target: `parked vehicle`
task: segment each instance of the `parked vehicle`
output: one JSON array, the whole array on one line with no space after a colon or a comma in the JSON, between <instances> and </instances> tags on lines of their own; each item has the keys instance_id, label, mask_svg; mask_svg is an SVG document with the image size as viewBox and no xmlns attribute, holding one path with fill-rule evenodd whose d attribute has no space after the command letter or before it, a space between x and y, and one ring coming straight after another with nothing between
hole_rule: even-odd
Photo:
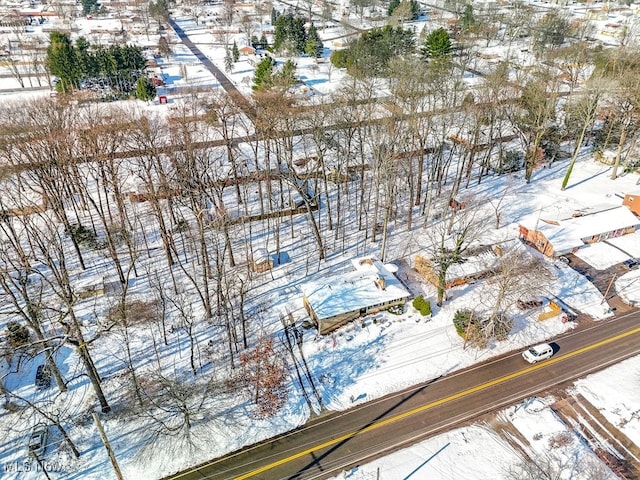
<instances>
[{"instance_id":1,"label":"parked vehicle","mask_svg":"<svg viewBox=\"0 0 640 480\"><path fill-rule=\"evenodd\" d=\"M522 310L526 310L540 307L544 304L543 303L542 299L538 299L526 300L518 299L516 303L518 309Z\"/></svg>"},{"instance_id":2,"label":"parked vehicle","mask_svg":"<svg viewBox=\"0 0 640 480\"><path fill-rule=\"evenodd\" d=\"M44 453L46 449L46 444L48 431L48 427L44 425L36 425L31 431L28 440L27 446L28 452L28 456L31 456L41 458Z\"/></svg>"},{"instance_id":3,"label":"parked vehicle","mask_svg":"<svg viewBox=\"0 0 640 480\"><path fill-rule=\"evenodd\" d=\"M630 270L633 269L640 267L640 259L636 258L631 258L629 259L624 261L623 264L624 267Z\"/></svg>"},{"instance_id":4,"label":"parked vehicle","mask_svg":"<svg viewBox=\"0 0 640 480\"><path fill-rule=\"evenodd\" d=\"M35 384L38 389L44 389L50 387L51 383L51 372L46 364L42 364L37 367L35 380Z\"/></svg>"},{"instance_id":5,"label":"parked vehicle","mask_svg":"<svg viewBox=\"0 0 640 480\"><path fill-rule=\"evenodd\" d=\"M553 348L547 343L536 345L531 347L522 353L522 357L529 363L534 364L539 361L544 360L550 358L553 354Z\"/></svg>"}]
</instances>

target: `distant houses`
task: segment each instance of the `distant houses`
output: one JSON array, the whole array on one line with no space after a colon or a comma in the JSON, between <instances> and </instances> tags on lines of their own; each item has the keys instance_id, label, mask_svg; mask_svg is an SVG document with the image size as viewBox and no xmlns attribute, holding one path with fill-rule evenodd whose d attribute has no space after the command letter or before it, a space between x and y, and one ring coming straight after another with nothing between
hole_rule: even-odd
<instances>
[{"instance_id":1,"label":"distant houses","mask_svg":"<svg viewBox=\"0 0 640 480\"><path fill-rule=\"evenodd\" d=\"M598 206L575 212L570 216L556 220L549 218L544 213L536 213L522 220L519 225L519 234L521 239L547 256L552 257L574 252L585 245L632 233L640 226L640 219L626 206Z\"/></svg>"},{"instance_id":2,"label":"distant houses","mask_svg":"<svg viewBox=\"0 0 640 480\"><path fill-rule=\"evenodd\" d=\"M371 256L352 260L354 270L343 273L321 278L301 285L303 296L304 306L312 320L316 325L320 334L326 334L361 316L385 310L396 305L403 305L411 294L407 291L399 280L378 260Z\"/></svg>"}]
</instances>

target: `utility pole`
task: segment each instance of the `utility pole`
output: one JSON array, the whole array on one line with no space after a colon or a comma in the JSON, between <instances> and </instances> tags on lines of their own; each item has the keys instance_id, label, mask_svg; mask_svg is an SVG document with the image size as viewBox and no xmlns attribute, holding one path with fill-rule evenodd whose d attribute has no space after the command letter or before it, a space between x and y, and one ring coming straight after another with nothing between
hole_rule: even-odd
<instances>
[{"instance_id":1,"label":"utility pole","mask_svg":"<svg viewBox=\"0 0 640 480\"><path fill-rule=\"evenodd\" d=\"M111 447L101 422L96 412L92 412L92 416L95 423L97 427L102 441L108 454L110 460L114 469L116 476L118 480L124 480L116 458L114 453Z\"/></svg>"},{"instance_id":2,"label":"utility pole","mask_svg":"<svg viewBox=\"0 0 640 480\"><path fill-rule=\"evenodd\" d=\"M603 296L601 303L602 305L606 300L607 296L614 281L617 275L618 274L614 274L608 285L608 286Z\"/></svg>"}]
</instances>

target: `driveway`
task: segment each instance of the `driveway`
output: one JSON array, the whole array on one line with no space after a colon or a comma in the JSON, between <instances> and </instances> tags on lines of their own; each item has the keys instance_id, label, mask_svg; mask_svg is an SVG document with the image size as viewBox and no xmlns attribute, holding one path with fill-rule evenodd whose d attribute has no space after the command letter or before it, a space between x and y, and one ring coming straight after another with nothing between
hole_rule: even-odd
<instances>
[{"instance_id":1,"label":"driveway","mask_svg":"<svg viewBox=\"0 0 640 480\"><path fill-rule=\"evenodd\" d=\"M613 282L620 276L629 271L618 264L603 270L598 270L583 260L572 254L567 254L566 257L570 261L569 266L579 273L588 277L594 285L605 297L607 301L617 315L620 315L635 310L633 307L625 303L617 296Z\"/></svg>"}]
</instances>

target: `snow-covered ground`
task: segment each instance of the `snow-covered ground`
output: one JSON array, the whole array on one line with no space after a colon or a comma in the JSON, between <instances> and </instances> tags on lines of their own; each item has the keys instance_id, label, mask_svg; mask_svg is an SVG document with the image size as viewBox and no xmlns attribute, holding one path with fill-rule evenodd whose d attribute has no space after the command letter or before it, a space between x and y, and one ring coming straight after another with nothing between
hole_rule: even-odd
<instances>
[{"instance_id":1,"label":"snow-covered ground","mask_svg":"<svg viewBox=\"0 0 640 480\"><path fill-rule=\"evenodd\" d=\"M410 306L402 316L383 312L345 326L330 336L320 337L305 329L302 348L326 408L341 410L495 356L550 338L573 326L557 318L536 322L537 312L529 314L513 310L514 328L506 341L490 343L486 349L463 348L463 341L456 333L451 321L456 310L478 306L491 288L486 282L451 288L446 304L427 322ZM269 419L255 420L249 399L222 392L207 400L191 431L193 447L171 436L152 441L151 419L119 409L102 420L126 479L153 479L299 426L312 414L293 378L289 387L289 399L282 411ZM522 456L486 425L476 425L434 437L416 446L344 474L343 478L370 479L380 470L380 478L479 479L505 479ZM560 162L535 173L530 185L518 174L492 178L469 190L472 195L490 197L504 192L501 229L491 232L495 239L517 239L519 218L537 212L555 212L559 205L568 210L615 199L616 194L637 189L638 176L630 174L611 182L606 173L609 168L584 155L578 162L567 190L558 188L567 163ZM76 461L53 434L47 462L53 478L98 480L115 478L86 406L95 403L80 365L70 348L62 347L56 357L66 378L72 378L69 392L54 400L73 421L68 431L83 454ZM288 252L291 261L264 275L251 294L266 304L256 330L271 333L279 331L279 313L289 310L298 321L306 318L298 285L306 275L345 269L356 255L379 254L379 245L357 239L340 253L333 253L324 264L310 266L306 258L307 242L283 238L282 250ZM639 423L640 391L637 380L640 359L633 359L576 383L576 388L631 438L640 443ZM548 262L556 277L542 294L547 297L556 296L572 308L600 321L612 315L602 296L587 279L564 264ZM542 454L552 437L566 428L548 409L549 399L537 399L507 409L500 415L531 441L534 449ZM160 62L159 68L167 79L166 92L174 102L181 98L180 87L216 87L216 80L183 45L174 45L172 60ZM25 466L24 425L30 421L3 411L0 417L2 478L28 480L42 478L42 473L14 471ZM94 358L105 380L107 397L117 400L122 394L122 339L114 335L101 341ZM297 73L313 94L324 95L340 88L346 73L309 58L297 59ZM217 38L202 26L184 18L179 20L191 39L224 71L224 48L215 45ZM41 357L24 361L17 374L8 375L7 387L26 397L41 399L44 393L34 391L32 380ZM413 255L419 251L419 229L393 233L388 258L412 262ZM597 268L607 268L628 258L618 249L596 243L577 254ZM189 362L185 337L176 331L162 351L162 362L183 370ZM627 303L640 302L640 269L617 278L616 291ZM254 67L244 56L228 75L244 93L249 94ZM434 299L435 288L411 275L404 263L397 273L413 293ZM159 362L142 332L133 340L140 352L140 364ZM640 257L639 234L609 240L633 256ZM591 451L575 438L561 449L559 455L592 457ZM211 338L222 338L219 331L201 323L194 332L204 345ZM98 301L85 303L79 314L91 329L92 313L105 306ZM131 297L145 299L150 285L144 280L132 284ZM172 104L139 105L152 111L170 113ZM88 283L100 281L103 274L98 263L93 273L86 274ZM337 28L319 32L327 39L344 33ZM218 361L219 353L207 351L201 355ZM310 237L297 219L295 229ZM243 34L237 36L238 46L242 46ZM160 261L156 256L144 265ZM591 480L583 474L574 479ZM622 394L619 385L628 386Z\"/></svg>"},{"instance_id":2,"label":"snow-covered ground","mask_svg":"<svg viewBox=\"0 0 640 480\"><path fill-rule=\"evenodd\" d=\"M477 305L490 287L485 281L449 289L449 299L441 309L435 308L431 321L426 321L410 306L403 315L380 313L352 323L323 338L305 330L302 348L326 407L335 410L345 409L419 382L431 379L496 355L552 337L572 326L557 317L543 322L536 321L537 316L513 310L514 329L506 341L491 343L486 349L464 348L462 340L455 332L451 320L456 310ZM311 413L295 380L289 387L289 399L282 411L270 419L254 420L249 399L221 394L209 401L191 431L194 444L188 455L180 454L186 447L179 441L169 436L150 442L149 418L130 416L125 412L104 418L105 427L126 478L155 478L303 424ZM548 207L551 196L565 203L580 206L591 198L630 188L637 179L631 174L613 182L603 175L594 175L605 168L584 157L575 170L572 186L560 194L558 185L563 172L562 163L539 173L529 185L514 177L497 177L484 181L480 188L498 191L506 185L512 190L507 199L500 236L514 238L517 234L517 220L521 213ZM73 410L77 420L70 432L83 454L75 461L63 448L52 452L47 459L64 470L64 478L100 479L112 477L110 464L84 406L92 396L85 377L79 376L68 393L57 400ZM256 298L269 299L261 323L267 331L277 331L279 313L289 309L297 320L306 317L297 285L309 268L305 263L304 244L286 241L282 247L292 261L274 269L253 292ZM557 275L545 295L556 295L573 308L599 319L607 318L608 312L601 295L586 278L559 261L548 265ZM464 454L454 446L468 438L499 442L493 433L477 426L430 440L416 451L405 454L418 458L437 452L447 443L452 444L435 456L444 465L435 467L441 478L454 478L447 472L465 472L481 459ZM111 398L117 397L123 386L119 376L110 376L120 370L122 339L112 336L101 340L102 347L95 352L97 365L105 377L107 394ZM2 462L6 465L22 465L24 458L24 430L11 414L0 417L3 431L7 431L2 450ZM631 419L640 406L632 390L623 403L613 389L604 388L598 396L601 403ZM18 375L10 375L7 386L26 396L34 394L32 380L37 359L23 363ZM162 350L163 361L188 363L186 338L175 332L169 339L169 346ZM402 276L410 273L402 265L397 273L412 291L433 299L436 291L428 283ZM72 377L81 368L68 346L58 352L58 360L67 376ZM347 267L354 253L331 255L322 271L338 271ZM415 231L393 235L391 252L405 251L412 244ZM131 296L143 298L148 287L144 280L132 284ZM504 447L500 456L507 471L516 453ZM376 254L378 245L358 245L359 254ZM90 302L81 316L89 321L97 303ZM204 325L195 335L207 339L212 332ZM38 478L36 473L28 475L9 474L7 478ZM638 271L632 271L618 280L637 278ZM104 273L97 268L92 271L97 280ZM453 458L464 458L465 462L446 460L457 451ZM640 302L640 290L635 290L632 298ZM155 362L153 353L147 348L148 361ZM522 426L524 436L536 434ZM496 462L486 462L487 473ZM547 416L528 423L546 422ZM634 383L629 378L617 384Z\"/></svg>"},{"instance_id":3,"label":"snow-covered ground","mask_svg":"<svg viewBox=\"0 0 640 480\"><path fill-rule=\"evenodd\" d=\"M489 423L480 423L438 435L410 447L347 471L334 478L338 480L367 480L374 479L395 480L414 479L447 480L466 478L481 480L514 480L518 478L538 478L520 476L518 467L522 462L522 454L503 436L498 435ZM600 463L592 449L587 446L585 441L570 430L549 407L554 398L531 398L497 413L496 419L510 423L529 444L521 445L530 456L545 465L550 465L558 476L552 478L580 480L613 480L619 478ZM640 357L634 357L576 382L569 392L580 394L637 445L640 445L640 384L637 380L640 373Z\"/></svg>"}]
</instances>

